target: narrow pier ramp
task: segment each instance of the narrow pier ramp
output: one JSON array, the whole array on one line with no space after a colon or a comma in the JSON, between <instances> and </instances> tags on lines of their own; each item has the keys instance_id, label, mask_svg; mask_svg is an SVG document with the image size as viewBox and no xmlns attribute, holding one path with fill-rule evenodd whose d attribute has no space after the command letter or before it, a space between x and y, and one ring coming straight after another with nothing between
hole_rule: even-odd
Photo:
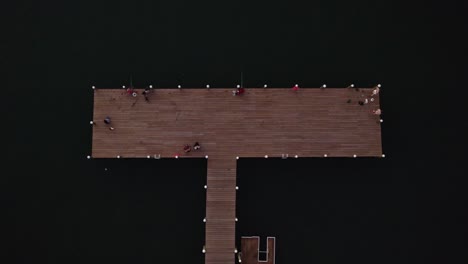
<instances>
[{"instance_id":1,"label":"narrow pier ramp","mask_svg":"<svg viewBox=\"0 0 468 264\"><path fill-rule=\"evenodd\" d=\"M208 168L206 212L207 212L206 223L206 250L205 263L215 264L222 263L234 263L235 235L236 189L236 160L232 157L229 159L224 159L216 158L208 160Z\"/></svg>"}]
</instances>

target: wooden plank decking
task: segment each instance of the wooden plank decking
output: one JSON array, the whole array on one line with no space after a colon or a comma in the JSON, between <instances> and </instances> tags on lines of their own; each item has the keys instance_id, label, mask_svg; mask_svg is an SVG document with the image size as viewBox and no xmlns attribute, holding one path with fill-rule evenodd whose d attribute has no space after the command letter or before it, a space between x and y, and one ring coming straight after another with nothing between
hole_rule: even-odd
<instances>
[{"instance_id":1,"label":"wooden plank decking","mask_svg":"<svg viewBox=\"0 0 468 264\"><path fill-rule=\"evenodd\" d=\"M283 153L305 157L320 157L327 153L329 157L372 156L376 157L382 155L380 125L376 116L372 115L371 110L379 107L379 99L365 106L358 105L356 100L349 104L345 100L359 98L361 92L357 92L353 89L304 89L294 92L289 89L259 89L246 89L246 94L239 96L232 96L231 89L158 89L151 95L150 103L146 103L142 96L134 97L122 95L123 90L95 90L94 105L94 119L97 124L93 129L93 143L92 154L94 158L115 157L119 154L123 157L143 157L160 153L162 157L173 157L177 152L180 156L201 157L205 155L221 157L225 156L260 157L266 155L279 157ZM200 142L203 150L183 155L181 150L184 143L192 144L196 141ZM106 116L110 116L115 130L111 131L105 128L103 120ZM369 94L371 89L366 89L364 93Z\"/></svg>"},{"instance_id":2,"label":"wooden plank decking","mask_svg":"<svg viewBox=\"0 0 468 264\"><path fill-rule=\"evenodd\" d=\"M232 158L209 158L208 163L207 195L206 210L206 250L205 263L209 264L234 263L235 235L236 189L235 191L236 181L236 159Z\"/></svg>"},{"instance_id":3,"label":"wooden plank decking","mask_svg":"<svg viewBox=\"0 0 468 264\"><path fill-rule=\"evenodd\" d=\"M279 157L283 154L302 157L323 157L324 153L331 157L351 157L355 154L359 157L378 157L382 156L380 123L379 118L370 112L379 107L379 97L373 102L363 106L358 105L357 101L369 95L372 89L348 89L344 88L310 89L301 89L295 92L290 89L247 89L243 96L232 96L232 89L207 89L157 89L151 95L148 103L140 94L135 98L125 94L123 89L100 89L94 91L94 104L92 154L94 158L142 158L155 155L162 157L200 157L209 156L208 163L206 233L206 250L205 263L210 264L234 263L235 235L236 157ZM197 141L202 145L201 150L185 153L181 150L184 144L192 144ZM114 130L110 131L103 121L106 116L110 117ZM352 103L347 103L347 99L352 99Z\"/></svg>"}]
</instances>

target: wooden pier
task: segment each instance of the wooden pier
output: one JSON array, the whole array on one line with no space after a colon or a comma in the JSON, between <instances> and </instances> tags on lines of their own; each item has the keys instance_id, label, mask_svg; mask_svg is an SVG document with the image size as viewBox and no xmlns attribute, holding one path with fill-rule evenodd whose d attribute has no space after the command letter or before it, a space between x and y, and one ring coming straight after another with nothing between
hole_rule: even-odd
<instances>
[{"instance_id":1,"label":"wooden pier","mask_svg":"<svg viewBox=\"0 0 468 264\"><path fill-rule=\"evenodd\" d=\"M288 88L265 89L261 88L246 89L245 95L233 96L232 89L213 88L209 89L153 89L147 102L141 94L143 89L138 89L136 97L126 94L124 89L94 89L94 99L92 155L95 158L143 158L152 157L171 158L201 158L208 157L205 264L233 264L235 259L236 157L310 157L378 157L382 157L380 118L371 112L379 107L379 97L374 97L375 101L359 106L358 101L370 97L372 89L337 88L292 90ZM182 147L186 144L193 145L197 141L202 147L185 154ZM111 119L111 124L107 126L103 121L108 115ZM115 129L110 131L109 126Z\"/></svg>"}]
</instances>

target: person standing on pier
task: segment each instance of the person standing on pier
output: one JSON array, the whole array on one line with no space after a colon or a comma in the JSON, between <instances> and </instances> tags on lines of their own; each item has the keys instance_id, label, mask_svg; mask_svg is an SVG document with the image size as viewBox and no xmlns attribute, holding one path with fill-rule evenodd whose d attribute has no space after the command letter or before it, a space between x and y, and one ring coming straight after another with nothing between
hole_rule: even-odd
<instances>
[{"instance_id":1,"label":"person standing on pier","mask_svg":"<svg viewBox=\"0 0 468 264\"><path fill-rule=\"evenodd\" d=\"M242 87L237 88L234 92L233 90L233 94L234 96L241 95L245 93L245 89Z\"/></svg>"},{"instance_id":2,"label":"person standing on pier","mask_svg":"<svg viewBox=\"0 0 468 264\"><path fill-rule=\"evenodd\" d=\"M127 94L133 97L136 97L138 93L132 88L127 88L126 91Z\"/></svg>"},{"instance_id":3,"label":"person standing on pier","mask_svg":"<svg viewBox=\"0 0 468 264\"><path fill-rule=\"evenodd\" d=\"M150 92L150 88L147 87L142 93L144 95L145 101L149 102L149 98L148 97Z\"/></svg>"},{"instance_id":4,"label":"person standing on pier","mask_svg":"<svg viewBox=\"0 0 468 264\"><path fill-rule=\"evenodd\" d=\"M292 88L293 91L298 91L299 89L299 88L298 84L295 84Z\"/></svg>"},{"instance_id":5,"label":"person standing on pier","mask_svg":"<svg viewBox=\"0 0 468 264\"><path fill-rule=\"evenodd\" d=\"M104 120L104 123L109 126L110 131L111 130L115 130L114 129L111 125L111 119L108 115Z\"/></svg>"},{"instance_id":6,"label":"person standing on pier","mask_svg":"<svg viewBox=\"0 0 468 264\"><path fill-rule=\"evenodd\" d=\"M199 143L197 142L195 142L193 149L196 150L200 149L201 147Z\"/></svg>"},{"instance_id":7,"label":"person standing on pier","mask_svg":"<svg viewBox=\"0 0 468 264\"><path fill-rule=\"evenodd\" d=\"M371 96L374 96L379 94L380 90L379 86L377 86L372 92Z\"/></svg>"},{"instance_id":8,"label":"person standing on pier","mask_svg":"<svg viewBox=\"0 0 468 264\"><path fill-rule=\"evenodd\" d=\"M186 145L185 144L183 149L185 153L187 153L191 151L191 146L187 144Z\"/></svg>"},{"instance_id":9,"label":"person standing on pier","mask_svg":"<svg viewBox=\"0 0 468 264\"><path fill-rule=\"evenodd\" d=\"M373 113L373 114L377 115L381 115L382 112L381 109L377 109L372 111Z\"/></svg>"}]
</instances>

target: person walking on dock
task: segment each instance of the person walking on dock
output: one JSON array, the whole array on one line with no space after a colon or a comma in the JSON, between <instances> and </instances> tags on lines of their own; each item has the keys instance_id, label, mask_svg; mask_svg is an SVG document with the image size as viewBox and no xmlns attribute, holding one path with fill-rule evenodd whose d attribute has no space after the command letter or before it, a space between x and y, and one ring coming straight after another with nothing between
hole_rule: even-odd
<instances>
[{"instance_id":1,"label":"person walking on dock","mask_svg":"<svg viewBox=\"0 0 468 264\"><path fill-rule=\"evenodd\" d=\"M379 94L380 90L379 86L377 86L372 92L371 96L374 96Z\"/></svg>"},{"instance_id":2,"label":"person walking on dock","mask_svg":"<svg viewBox=\"0 0 468 264\"><path fill-rule=\"evenodd\" d=\"M234 96L241 95L245 93L245 89L241 87L237 88L237 89L233 91L233 94Z\"/></svg>"},{"instance_id":3,"label":"person walking on dock","mask_svg":"<svg viewBox=\"0 0 468 264\"><path fill-rule=\"evenodd\" d=\"M127 88L126 91L127 94L131 96L136 97L138 93L132 88Z\"/></svg>"},{"instance_id":4,"label":"person walking on dock","mask_svg":"<svg viewBox=\"0 0 468 264\"><path fill-rule=\"evenodd\" d=\"M191 146L187 144L186 145L185 144L183 149L185 153L187 153L191 151Z\"/></svg>"},{"instance_id":5,"label":"person walking on dock","mask_svg":"<svg viewBox=\"0 0 468 264\"><path fill-rule=\"evenodd\" d=\"M111 130L115 130L114 129L111 125L111 119L108 115L104 120L104 123L109 126L110 131Z\"/></svg>"},{"instance_id":6,"label":"person walking on dock","mask_svg":"<svg viewBox=\"0 0 468 264\"><path fill-rule=\"evenodd\" d=\"M199 143L197 142L196 141L193 147L194 150L199 150L201 147Z\"/></svg>"},{"instance_id":7,"label":"person walking on dock","mask_svg":"<svg viewBox=\"0 0 468 264\"><path fill-rule=\"evenodd\" d=\"M141 93L144 95L145 101L149 102L149 98L148 97L150 92L150 88L145 88L145 90Z\"/></svg>"},{"instance_id":8,"label":"person walking on dock","mask_svg":"<svg viewBox=\"0 0 468 264\"><path fill-rule=\"evenodd\" d=\"M377 109L372 111L373 113L373 114L377 115L381 115L382 112L381 109Z\"/></svg>"},{"instance_id":9,"label":"person walking on dock","mask_svg":"<svg viewBox=\"0 0 468 264\"><path fill-rule=\"evenodd\" d=\"M299 88L298 84L295 84L292 88L293 91L298 91L299 89Z\"/></svg>"}]
</instances>

